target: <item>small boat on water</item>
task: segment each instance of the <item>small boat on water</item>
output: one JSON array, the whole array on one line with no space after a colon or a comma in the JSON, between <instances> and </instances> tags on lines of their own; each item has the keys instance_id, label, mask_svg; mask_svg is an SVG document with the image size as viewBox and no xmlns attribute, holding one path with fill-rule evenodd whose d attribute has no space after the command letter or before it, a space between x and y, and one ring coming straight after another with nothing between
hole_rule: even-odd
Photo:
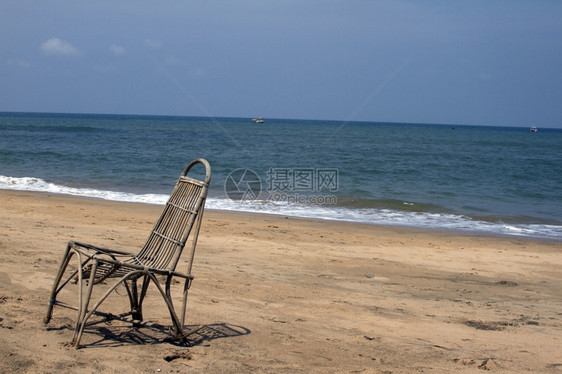
<instances>
[{"instance_id":1,"label":"small boat on water","mask_svg":"<svg viewBox=\"0 0 562 374\"><path fill-rule=\"evenodd\" d=\"M257 117L259 118L254 118L251 120L255 123L264 123L264 118L262 117Z\"/></svg>"},{"instance_id":2,"label":"small boat on water","mask_svg":"<svg viewBox=\"0 0 562 374\"><path fill-rule=\"evenodd\" d=\"M536 126L532 126L530 129L530 132L537 132L537 127Z\"/></svg>"}]
</instances>

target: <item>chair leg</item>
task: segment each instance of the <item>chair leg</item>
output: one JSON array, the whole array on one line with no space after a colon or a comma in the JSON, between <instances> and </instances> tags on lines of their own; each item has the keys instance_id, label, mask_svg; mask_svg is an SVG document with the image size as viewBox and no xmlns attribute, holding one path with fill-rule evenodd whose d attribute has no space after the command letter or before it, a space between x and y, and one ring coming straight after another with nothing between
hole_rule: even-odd
<instances>
[{"instance_id":1,"label":"chair leg","mask_svg":"<svg viewBox=\"0 0 562 374\"><path fill-rule=\"evenodd\" d=\"M151 274L150 276L160 292L167 306L172 320L172 325L173 323L172 329L176 338L184 338L183 333L183 326L176 313L174 308L173 303L171 296L170 289L171 281L172 277L168 277L166 284L166 292L162 287L155 277Z\"/></svg>"},{"instance_id":2,"label":"chair leg","mask_svg":"<svg viewBox=\"0 0 562 374\"><path fill-rule=\"evenodd\" d=\"M114 292L120 284L125 283L126 287L130 287L126 283L129 277L138 277L138 272L129 274L121 278L110 287L104 293L90 309L89 306L89 302L90 304L93 285L93 281L95 278L95 272L98 266L98 260L93 260L95 261L92 267L87 293L84 303L78 303L84 307L80 312L82 317L79 317L75 331L75 337L71 343L76 347L78 347L84 329L88 320L96 311L107 298L110 294ZM132 293L132 291L128 288L128 292ZM80 300L82 300L82 296L80 296Z\"/></svg>"},{"instance_id":3,"label":"chair leg","mask_svg":"<svg viewBox=\"0 0 562 374\"><path fill-rule=\"evenodd\" d=\"M142 320L142 305L145 297L147 293L148 288L151 278L146 275L143 276L143 281L141 291L141 293L138 300L138 306L141 319L139 320Z\"/></svg>"},{"instance_id":4,"label":"chair leg","mask_svg":"<svg viewBox=\"0 0 562 374\"><path fill-rule=\"evenodd\" d=\"M181 315L181 320L182 327L185 323L185 318L187 306L187 302L189 289L190 288L192 279L188 277L185 281L184 285L183 296L182 306Z\"/></svg>"},{"instance_id":5,"label":"chair leg","mask_svg":"<svg viewBox=\"0 0 562 374\"><path fill-rule=\"evenodd\" d=\"M168 276L166 283L166 298L170 308L169 308L172 320L174 324L175 328L175 334L177 338L183 336L183 324L181 319L179 319L175 311L171 294L171 287L172 276Z\"/></svg>"},{"instance_id":6,"label":"chair leg","mask_svg":"<svg viewBox=\"0 0 562 374\"><path fill-rule=\"evenodd\" d=\"M43 320L44 324L48 324L52 317L52 313L57 294L58 294L57 290L66 269L70 261L72 255L70 253L71 245L72 244L68 243L61 262L56 276L54 282L49 298L47 311L46 315Z\"/></svg>"},{"instance_id":7,"label":"chair leg","mask_svg":"<svg viewBox=\"0 0 562 374\"><path fill-rule=\"evenodd\" d=\"M138 292L137 278L132 279L130 284L126 281L124 282L129 298L131 310L132 320L143 321L142 303L146 294L146 288L147 290L149 280L147 276L144 275L140 296ZM142 325L137 323L133 323L133 327L141 327Z\"/></svg>"},{"instance_id":8,"label":"chair leg","mask_svg":"<svg viewBox=\"0 0 562 374\"><path fill-rule=\"evenodd\" d=\"M78 347L80 341L88 318L92 315L88 311L88 307L91 297L96 273L99 262L97 259L94 259L91 270L90 278L88 282L88 286L84 300L82 300L82 291L83 283L81 280L80 289L80 297L79 314L72 343L73 347Z\"/></svg>"}]
</instances>

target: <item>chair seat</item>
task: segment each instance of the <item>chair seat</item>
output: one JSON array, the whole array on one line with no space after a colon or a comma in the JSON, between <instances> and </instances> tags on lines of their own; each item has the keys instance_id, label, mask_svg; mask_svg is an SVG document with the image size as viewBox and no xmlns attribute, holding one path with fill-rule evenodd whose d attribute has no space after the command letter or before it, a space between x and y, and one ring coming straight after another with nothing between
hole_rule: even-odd
<instances>
[{"instance_id":1,"label":"chair seat","mask_svg":"<svg viewBox=\"0 0 562 374\"><path fill-rule=\"evenodd\" d=\"M94 282L97 284L108 278L120 278L125 276L133 271L142 271L136 278L142 277L143 273L150 272L161 275L172 275L184 278L193 278L193 276L170 270L172 269L152 267L153 259L145 258L141 258L135 254L96 246L89 244L74 242L70 242L71 247L90 258L95 258L99 261ZM91 275L92 264L88 264L82 267L83 278L88 279ZM79 278L77 274L76 281Z\"/></svg>"},{"instance_id":2,"label":"chair seat","mask_svg":"<svg viewBox=\"0 0 562 374\"><path fill-rule=\"evenodd\" d=\"M149 271L162 270L164 269L155 269L151 267L150 261L144 261L134 254L106 248L99 247L89 244L74 242L69 242L70 246L81 254L88 258L88 263L82 267L82 275L84 279L90 279L92 266L90 259L98 259L98 264L94 280L95 284L102 282L108 278L120 278L125 276L135 270L145 270ZM76 275L75 281L77 281L79 275ZM143 275L139 274L137 278Z\"/></svg>"}]
</instances>

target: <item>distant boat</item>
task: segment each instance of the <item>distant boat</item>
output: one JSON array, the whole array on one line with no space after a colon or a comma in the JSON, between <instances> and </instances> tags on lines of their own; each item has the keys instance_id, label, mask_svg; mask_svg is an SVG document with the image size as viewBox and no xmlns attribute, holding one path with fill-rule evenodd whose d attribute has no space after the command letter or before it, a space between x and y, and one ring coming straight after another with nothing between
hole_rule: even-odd
<instances>
[{"instance_id":1,"label":"distant boat","mask_svg":"<svg viewBox=\"0 0 562 374\"><path fill-rule=\"evenodd\" d=\"M530 128L530 132L537 132L537 128L538 127L534 126Z\"/></svg>"},{"instance_id":2,"label":"distant boat","mask_svg":"<svg viewBox=\"0 0 562 374\"><path fill-rule=\"evenodd\" d=\"M251 120L255 123L264 123L264 118L262 117L257 117L259 118L254 118Z\"/></svg>"}]
</instances>

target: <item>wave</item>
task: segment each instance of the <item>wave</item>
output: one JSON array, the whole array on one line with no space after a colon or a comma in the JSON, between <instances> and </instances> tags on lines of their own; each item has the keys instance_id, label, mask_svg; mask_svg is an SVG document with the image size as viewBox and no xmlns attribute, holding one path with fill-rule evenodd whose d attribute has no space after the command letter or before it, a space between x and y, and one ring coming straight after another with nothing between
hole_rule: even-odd
<instances>
[{"instance_id":1,"label":"wave","mask_svg":"<svg viewBox=\"0 0 562 374\"><path fill-rule=\"evenodd\" d=\"M314 219L330 220L361 223L385 226L414 228L439 231L439 230L463 233L473 233L503 236L503 235L562 241L562 226L547 224L521 224L475 220L468 216L446 213L416 212L388 209L350 209L339 207L330 207L314 205L278 204L267 202L236 202L226 199L221 199L210 202L214 209L291 216Z\"/></svg>"},{"instance_id":2,"label":"wave","mask_svg":"<svg viewBox=\"0 0 562 374\"><path fill-rule=\"evenodd\" d=\"M0 189L6 189L27 191L44 192L94 198L115 201L155 204L164 204L169 196L161 194L139 194L124 192L86 188L82 188L72 187L51 183L39 178L29 177L12 177L0 176Z\"/></svg>"},{"instance_id":3,"label":"wave","mask_svg":"<svg viewBox=\"0 0 562 374\"><path fill-rule=\"evenodd\" d=\"M549 224L527 224L477 219L462 215L449 213L435 212L433 206L426 207L430 211L409 210L375 207L365 207L364 202L359 204L360 208L355 204L336 206L293 204L285 202L276 202L259 200L238 202L224 197L214 197L210 196L207 201L207 208L213 210L268 214L315 219L354 222L377 225L403 227L496 235L503 235L524 237L562 241L562 226ZM126 192L73 187L52 183L39 178L27 177L14 177L0 176L0 189L5 189L54 193L116 201L162 205L166 202L168 195L162 194L142 194ZM396 208L405 203L397 201L388 201L387 205Z\"/></svg>"},{"instance_id":4,"label":"wave","mask_svg":"<svg viewBox=\"0 0 562 374\"><path fill-rule=\"evenodd\" d=\"M446 208L440 205L392 199L369 199L346 197L338 197L337 201L337 205L343 207L353 209L385 209L415 212L447 212Z\"/></svg>"}]
</instances>

